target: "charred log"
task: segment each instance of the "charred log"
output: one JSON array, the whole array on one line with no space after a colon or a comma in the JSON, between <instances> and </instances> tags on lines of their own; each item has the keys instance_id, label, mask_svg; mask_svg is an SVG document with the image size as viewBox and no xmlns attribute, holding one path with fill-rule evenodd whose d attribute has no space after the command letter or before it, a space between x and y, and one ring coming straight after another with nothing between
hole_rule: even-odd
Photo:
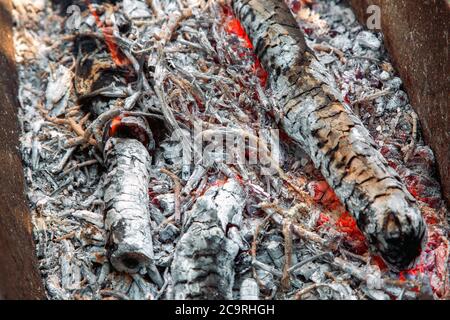
<instances>
[{"instance_id":1,"label":"charred log","mask_svg":"<svg viewBox=\"0 0 450 320\"><path fill-rule=\"evenodd\" d=\"M110 261L116 270L132 273L138 272L141 268L150 266L153 259L153 250L149 210L148 206L149 200L148 189L151 160L147 147L152 139L151 133L145 120L141 118L127 117L115 120L121 123L111 125L109 132L111 136L106 142L104 154L107 170L105 182L105 193L104 198L106 205L105 227L109 234L108 242Z\"/></svg>"},{"instance_id":2,"label":"charred log","mask_svg":"<svg viewBox=\"0 0 450 320\"><path fill-rule=\"evenodd\" d=\"M345 103L333 84L333 80L323 66L319 63L305 43L303 34L283 1L271 0L258 1L254 0L233 0L233 10L241 21L253 44L255 52L270 75L269 84L277 97L282 110L281 125L288 135L306 151L346 207L356 219L359 227L364 234L373 252L379 253L390 267L395 270L408 268L412 266L420 252L426 237L426 228L415 200L407 190L396 172L388 166L386 161L378 151L374 142L360 120Z\"/></svg>"},{"instance_id":3,"label":"charred log","mask_svg":"<svg viewBox=\"0 0 450 320\"><path fill-rule=\"evenodd\" d=\"M193 208L187 212L183 228L185 232L177 245L173 262L171 267L174 285L173 291L175 299L232 299L232 291L234 280L234 260L239 250L239 239L232 238L230 230L240 223L245 199L245 194L240 184L235 180L230 180L222 186L213 186L202 196L196 202Z\"/></svg>"}]
</instances>

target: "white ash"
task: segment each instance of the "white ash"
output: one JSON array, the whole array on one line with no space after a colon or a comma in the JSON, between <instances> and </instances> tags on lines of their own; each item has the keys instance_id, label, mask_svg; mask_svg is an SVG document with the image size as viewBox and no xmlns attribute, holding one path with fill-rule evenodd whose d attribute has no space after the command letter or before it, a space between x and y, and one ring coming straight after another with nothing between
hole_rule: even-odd
<instances>
[{"instance_id":1,"label":"white ash","mask_svg":"<svg viewBox=\"0 0 450 320\"><path fill-rule=\"evenodd\" d=\"M182 187L182 218L195 205L196 201L211 184L226 178L215 166L189 168L191 176L181 177L182 166L177 145L163 138L154 158L149 186L150 202L149 206L156 271L131 276L114 270L108 260L106 248L106 232L99 217L104 214L103 166L99 163L80 167L76 166L99 156L92 148L82 144L70 150L64 146L68 139L78 137L69 126L51 123L44 118L38 107L43 106L63 118L72 110L76 121L81 120L86 111L75 112L76 97L64 81L58 82L56 95L51 95L52 75L73 66L73 42L64 40L64 36L73 35L66 18L52 8L49 1L14 0L16 60L20 79L19 100L21 105L19 119L22 131L21 149L39 265L49 299L164 299L174 296L173 256L182 235L177 233L176 226L167 221L174 213L169 200L164 208L159 201L174 198L173 181L158 171L162 167L168 168L184 180ZM100 15L102 22L108 17L116 29L131 18L130 33L118 33L132 43L132 52L144 52L149 71L146 75L148 80L165 77L161 90L167 99L165 108L176 115L176 120L190 128L191 119L199 119L213 127L220 126L252 131L258 126L277 128L277 123L265 113L277 105L267 97L254 72L254 59L238 38L226 31L219 6L214 0L206 7L192 5L193 15L181 21L170 39L164 41L162 58L156 49L161 45L154 39L163 37L170 28L169 15L181 16L180 1L153 1L156 11L146 6L144 1L120 1L113 16L107 12ZM309 43L325 43L344 52L345 62L332 52L315 52L334 77L343 96L354 102L353 106L379 145L383 144L388 151L387 159L398 164L401 177L423 177L429 183L428 194L437 200L436 207L443 210L439 188L433 175L434 162L431 151L422 142L419 131L412 156L405 163L403 152L398 145L407 145L411 140L411 108L402 90L402 82L391 65L384 49L381 35L363 30L340 2L319 0L307 13L297 16L301 25L309 28ZM267 181L255 166L231 167L231 171L243 178L248 197L243 202L243 214L236 227L227 228L233 250L241 250L230 267L235 274L232 298L292 299L297 291L314 283L312 279L332 286L312 290L308 299L375 299L399 297L403 290L393 286L388 297L362 283L346 272L332 266L327 259L319 258L303 266L291 275L293 286L289 292L281 292L280 281L284 259L284 243L280 225L266 221L257 206L260 202L278 200L279 205L287 209L301 200L276 175ZM306 181L305 185L317 179L311 162L297 147L281 142L282 168L296 181ZM313 242L294 236L294 264L318 255L323 248ZM134 102L130 99L127 105L134 110L150 112L162 108L160 100L152 89ZM313 203L307 205L309 209L298 221L326 239L333 235L314 229L323 207ZM98 32L94 16L87 14L80 27L79 32ZM256 258L261 264L256 269L250 250L256 230L261 223ZM216 227L221 230L230 218L223 211ZM274 257L281 257L274 262L267 249L267 242L273 243ZM390 91L380 97L380 104L370 97L384 91ZM403 299L417 298L409 291L404 291ZM337 281L325 276L328 269ZM108 107L110 103L103 103L100 111ZM349 263L360 266L356 261L349 259ZM383 277L397 277L383 272ZM165 285L160 292L161 278ZM261 281L261 289L254 286ZM372 290L362 295L361 290ZM94 120L91 115L87 125Z\"/></svg>"}]
</instances>

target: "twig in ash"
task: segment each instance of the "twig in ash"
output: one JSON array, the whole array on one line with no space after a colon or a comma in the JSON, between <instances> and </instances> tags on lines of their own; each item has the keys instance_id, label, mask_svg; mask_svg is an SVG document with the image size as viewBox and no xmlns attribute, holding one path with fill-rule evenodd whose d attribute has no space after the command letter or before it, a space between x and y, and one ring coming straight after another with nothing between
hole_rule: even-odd
<instances>
[{"instance_id":1,"label":"twig in ash","mask_svg":"<svg viewBox=\"0 0 450 320\"><path fill-rule=\"evenodd\" d=\"M384 96L388 95L392 93L391 89L386 89L384 90L378 91L374 93L358 99L352 103L354 105L359 104L363 102L368 102Z\"/></svg>"},{"instance_id":2,"label":"twig in ash","mask_svg":"<svg viewBox=\"0 0 450 320\"><path fill-rule=\"evenodd\" d=\"M181 201L180 197L181 191L181 184L180 180L178 176L167 169L161 167L160 172L161 172L169 176L172 180L174 184L175 209L174 207L175 217L174 217L176 225L180 225L181 221L181 210L180 205Z\"/></svg>"},{"instance_id":3,"label":"twig in ash","mask_svg":"<svg viewBox=\"0 0 450 320\"><path fill-rule=\"evenodd\" d=\"M335 289L329 284L323 283L315 283L303 289L302 289L295 294L295 299L297 300L301 300L302 296L309 292L318 288L325 287L327 287L334 291L338 292L340 292Z\"/></svg>"},{"instance_id":4,"label":"twig in ash","mask_svg":"<svg viewBox=\"0 0 450 320\"><path fill-rule=\"evenodd\" d=\"M336 256L333 260L333 264L343 271L349 274L359 280L367 283L372 275L367 274L367 273L354 265ZM388 293L392 293L387 286L393 286L402 288L411 289L415 288L418 284L414 282L410 281L404 281L388 279L380 278L379 285L382 290Z\"/></svg>"},{"instance_id":5,"label":"twig in ash","mask_svg":"<svg viewBox=\"0 0 450 320\"><path fill-rule=\"evenodd\" d=\"M252 262L252 266L270 273L276 277L278 278L282 278L283 277L283 273L280 271L271 266L264 263L255 259Z\"/></svg>"},{"instance_id":6,"label":"twig in ash","mask_svg":"<svg viewBox=\"0 0 450 320\"><path fill-rule=\"evenodd\" d=\"M83 139L83 141L87 141L89 144L94 145L96 144L96 141L92 139L85 139L83 138L85 135L85 131L82 127L86 122L90 114L86 114L82 119L77 122L78 121L75 121L73 117L67 118L58 118L49 116L47 109L46 111L40 102L38 106L38 107L41 112L46 120L55 124L64 125L69 125L69 126L73 132L74 131L78 136L78 137Z\"/></svg>"},{"instance_id":7,"label":"twig in ash","mask_svg":"<svg viewBox=\"0 0 450 320\"><path fill-rule=\"evenodd\" d=\"M283 275L281 281L282 289L286 291L290 290L290 275L291 275L289 271L292 263L293 242L292 235L292 230L291 226L292 222L290 218L285 218L283 222L283 226L282 231L284 238L284 253L285 259L284 257Z\"/></svg>"},{"instance_id":8,"label":"twig in ash","mask_svg":"<svg viewBox=\"0 0 450 320\"><path fill-rule=\"evenodd\" d=\"M264 159L264 160L269 162L272 167L276 170L281 179L299 195L301 200L306 203L310 204L312 201L311 197L298 186L292 180L282 169L271 155L270 151L267 145L263 139L255 135L248 131L242 129L228 128L219 127L219 128L205 130L198 134L194 139L199 139L200 135L204 137L208 138L217 134L223 134L227 135L229 134L239 136L239 137L251 139L257 145L263 150L259 153Z\"/></svg>"},{"instance_id":9,"label":"twig in ash","mask_svg":"<svg viewBox=\"0 0 450 320\"><path fill-rule=\"evenodd\" d=\"M102 296L107 296L116 298L122 300L130 300L130 298L125 294L121 292L116 290L107 289L103 289L99 291Z\"/></svg>"},{"instance_id":10,"label":"twig in ash","mask_svg":"<svg viewBox=\"0 0 450 320\"><path fill-rule=\"evenodd\" d=\"M192 10L188 9L181 10L181 13L179 13L170 15L168 21L163 25L162 30L165 30L159 35L155 35L157 40L159 41L162 46L165 46L167 42L169 42L172 37L173 34L179 26L182 21L188 18L192 15Z\"/></svg>"},{"instance_id":11,"label":"twig in ash","mask_svg":"<svg viewBox=\"0 0 450 320\"><path fill-rule=\"evenodd\" d=\"M304 265L308 263L324 257L333 255L329 252L324 252L326 253L321 253L313 256L309 258L305 259L298 263L292 266L288 271L294 274L296 273L296 271Z\"/></svg>"},{"instance_id":12,"label":"twig in ash","mask_svg":"<svg viewBox=\"0 0 450 320\"><path fill-rule=\"evenodd\" d=\"M336 245L331 244L326 240L322 238L315 233L308 230L296 223L292 223L291 227L294 233L301 238L317 243L326 248L334 250L336 249ZM264 203L259 204L258 206L267 213L268 213L270 218L276 223L281 226L283 223L283 216L286 216L286 211L274 203Z\"/></svg>"},{"instance_id":13,"label":"twig in ash","mask_svg":"<svg viewBox=\"0 0 450 320\"><path fill-rule=\"evenodd\" d=\"M52 173L56 174L62 171L67 162L70 158L76 149L76 146L68 149L62 158L58 165L53 168Z\"/></svg>"},{"instance_id":14,"label":"twig in ash","mask_svg":"<svg viewBox=\"0 0 450 320\"><path fill-rule=\"evenodd\" d=\"M361 56L354 55L356 56L351 56L347 58L350 59L355 59L366 60L376 63L380 63L380 60L373 58Z\"/></svg>"},{"instance_id":15,"label":"twig in ash","mask_svg":"<svg viewBox=\"0 0 450 320\"><path fill-rule=\"evenodd\" d=\"M329 45L323 44L315 44L314 46L313 44L313 49L319 51L327 52L328 53L332 52L336 54L339 58L342 63L345 63L345 54L340 50Z\"/></svg>"},{"instance_id":16,"label":"twig in ash","mask_svg":"<svg viewBox=\"0 0 450 320\"><path fill-rule=\"evenodd\" d=\"M79 163L69 168L62 173L65 175L76 169L77 169L88 166L98 163L98 160L96 159L91 159L93 160L88 160L81 163Z\"/></svg>"},{"instance_id":17,"label":"twig in ash","mask_svg":"<svg viewBox=\"0 0 450 320\"><path fill-rule=\"evenodd\" d=\"M163 15L164 17L164 12L159 1L150 0L146 0L147 4L148 4L152 11L155 15L156 19L160 19Z\"/></svg>"},{"instance_id":18,"label":"twig in ash","mask_svg":"<svg viewBox=\"0 0 450 320\"><path fill-rule=\"evenodd\" d=\"M103 113L96 118L86 130L83 139L87 141L91 139L91 135L94 135L95 139L100 150L103 150L102 136L104 127L108 121L120 115L122 111L120 108L115 108L110 110Z\"/></svg>"},{"instance_id":19,"label":"twig in ash","mask_svg":"<svg viewBox=\"0 0 450 320\"><path fill-rule=\"evenodd\" d=\"M251 254L253 263L252 264L252 268L253 276L256 280L257 282L259 287L262 288L264 287L256 272L255 266L258 265L257 262L256 255L257 257L257 252L258 238L260 231L261 227L268 221L271 215L267 215L261 223L256 226L255 230L251 247Z\"/></svg>"},{"instance_id":20,"label":"twig in ash","mask_svg":"<svg viewBox=\"0 0 450 320\"><path fill-rule=\"evenodd\" d=\"M167 267L164 273L164 283L161 288L158 292L154 299L155 300L159 300L166 290L169 284L168 273L170 269L171 268Z\"/></svg>"},{"instance_id":21,"label":"twig in ash","mask_svg":"<svg viewBox=\"0 0 450 320\"><path fill-rule=\"evenodd\" d=\"M406 290L406 288L402 288L401 292L400 293L397 298L397 300L402 300L405 292Z\"/></svg>"}]
</instances>

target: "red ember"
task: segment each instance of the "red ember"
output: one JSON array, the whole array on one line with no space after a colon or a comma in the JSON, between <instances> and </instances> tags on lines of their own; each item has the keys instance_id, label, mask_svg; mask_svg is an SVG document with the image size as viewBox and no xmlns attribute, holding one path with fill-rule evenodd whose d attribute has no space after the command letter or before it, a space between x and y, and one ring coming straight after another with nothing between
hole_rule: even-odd
<instances>
[{"instance_id":1,"label":"red ember","mask_svg":"<svg viewBox=\"0 0 450 320\"><path fill-rule=\"evenodd\" d=\"M98 28L99 28L105 39L106 44L110 53L112 59L117 66L124 66L128 64L127 59L121 54L120 50L114 40L111 29L104 26L97 13L96 9L92 5L89 0L85 0L85 2L88 6L89 10L94 17Z\"/></svg>"},{"instance_id":2,"label":"red ember","mask_svg":"<svg viewBox=\"0 0 450 320\"><path fill-rule=\"evenodd\" d=\"M225 21L225 29L228 33L236 35L240 39L244 42L244 47L250 49L254 49L251 41L241 24L239 20L235 18L233 14L231 9L227 7L223 7L223 11L225 16L226 16ZM253 53L248 53L253 57L255 61L252 67L252 69L259 79L262 86L265 87L267 82L268 74L264 69L259 60Z\"/></svg>"},{"instance_id":3,"label":"red ember","mask_svg":"<svg viewBox=\"0 0 450 320\"><path fill-rule=\"evenodd\" d=\"M114 136L117 131L119 126L120 126L121 122L121 116L114 117L111 123L109 131L109 135L110 137Z\"/></svg>"},{"instance_id":4,"label":"red ember","mask_svg":"<svg viewBox=\"0 0 450 320\"><path fill-rule=\"evenodd\" d=\"M330 213L338 213L339 216L335 222L335 226L338 231L346 234L344 241L353 249L353 251L358 254L363 254L367 252L367 247L364 236L357 226L356 221L344 208L334 192L325 180L319 181L313 183L314 200L321 205ZM320 227L330 220L330 217L323 213L321 213L317 222L316 227Z\"/></svg>"}]
</instances>

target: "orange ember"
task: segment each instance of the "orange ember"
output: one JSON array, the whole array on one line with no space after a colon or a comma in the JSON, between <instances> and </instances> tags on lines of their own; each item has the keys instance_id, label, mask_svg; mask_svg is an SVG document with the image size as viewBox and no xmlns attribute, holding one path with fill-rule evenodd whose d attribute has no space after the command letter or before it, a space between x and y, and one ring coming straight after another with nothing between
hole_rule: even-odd
<instances>
[{"instance_id":1,"label":"orange ember","mask_svg":"<svg viewBox=\"0 0 450 320\"><path fill-rule=\"evenodd\" d=\"M358 227L355 219L345 210L340 201L332 189L325 180L321 181L313 182L313 198L317 203L321 204L329 215L324 212L321 213L317 222L316 227L320 228L330 221L330 215L332 216L337 213L339 215L335 223L336 229L346 235L344 240L353 250L356 254L362 254L366 253L368 249L365 240L364 236Z\"/></svg>"},{"instance_id":2,"label":"orange ember","mask_svg":"<svg viewBox=\"0 0 450 320\"><path fill-rule=\"evenodd\" d=\"M339 231L346 233L346 240L352 247L356 254L363 254L367 252L368 248L365 241L365 237L359 229L357 225L356 221L346 210L339 218L337 222L336 221L336 225Z\"/></svg>"},{"instance_id":3,"label":"orange ember","mask_svg":"<svg viewBox=\"0 0 450 320\"><path fill-rule=\"evenodd\" d=\"M313 187L314 191L314 200L322 205L328 209L328 210L333 211L341 207L342 206L339 199L338 199L336 195L332 189L328 184L326 181L320 181L316 183L315 183Z\"/></svg>"},{"instance_id":4,"label":"orange ember","mask_svg":"<svg viewBox=\"0 0 450 320\"><path fill-rule=\"evenodd\" d=\"M234 17L231 9L227 7L223 7L223 12L226 17L225 24L225 29L228 33L236 35L240 39L244 42L244 47L249 49L253 49L252 43L245 30L238 19ZM261 64L258 58L253 54L252 55L255 61L252 67L253 72L256 74L260 81L261 86L265 87L268 79L268 74ZM244 54L241 54L241 57L244 58Z\"/></svg>"},{"instance_id":5,"label":"orange ember","mask_svg":"<svg viewBox=\"0 0 450 320\"><path fill-rule=\"evenodd\" d=\"M127 59L123 57L112 35L112 30L104 26L99 17L96 10L92 5L89 0L85 0L86 5L88 6L89 10L94 17L98 28L99 28L105 39L106 44L110 53L112 59L117 66L123 66L128 64Z\"/></svg>"},{"instance_id":6,"label":"orange ember","mask_svg":"<svg viewBox=\"0 0 450 320\"><path fill-rule=\"evenodd\" d=\"M414 268L403 271L399 273L399 280L404 281L408 279L419 279L425 275L429 278L431 288L434 294L441 298L447 296L449 293L448 269L449 245L448 240L442 232L432 226L429 225L428 232L429 233L428 242L425 248L420 255L419 262ZM418 287L415 291L419 291Z\"/></svg>"},{"instance_id":7,"label":"orange ember","mask_svg":"<svg viewBox=\"0 0 450 320\"><path fill-rule=\"evenodd\" d=\"M118 116L112 119L110 127L109 131L109 135L110 137L114 136L117 131L119 126L121 123L121 116Z\"/></svg>"},{"instance_id":8,"label":"orange ember","mask_svg":"<svg viewBox=\"0 0 450 320\"><path fill-rule=\"evenodd\" d=\"M321 212L317 221L316 226L316 227L320 228L320 227L328 222L329 222L330 218L325 214Z\"/></svg>"},{"instance_id":9,"label":"orange ember","mask_svg":"<svg viewBox=\"0 0 450 320\"><path fill-rule=\"evenodd\" d=\"M225 179L219 179L215 180L212 184L211 182L211 187L221 187L225 185L225 182L226 184L228 180L227 176Z\"/></svg>"},{"instance_id":10,"label":"orange ember","mask_svg":"<svg viewBox=\"0 0 450 320\"><path fill-rule=\"evenodd\" d=\"M233 17L227 23L226 28L226 32L234 34L244 41L245 45L246 48L253 49L253 47L252 43L250 39L243 28L239 20Z\"/></svg>"}]
</instances>

